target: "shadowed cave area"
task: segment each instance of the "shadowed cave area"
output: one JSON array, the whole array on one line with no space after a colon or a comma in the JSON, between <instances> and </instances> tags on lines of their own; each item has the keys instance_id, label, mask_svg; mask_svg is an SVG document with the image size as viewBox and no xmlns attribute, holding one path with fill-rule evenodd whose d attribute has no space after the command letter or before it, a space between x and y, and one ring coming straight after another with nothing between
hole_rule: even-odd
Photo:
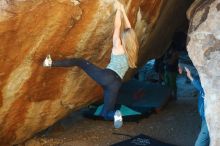
<instances>
[{"instance_id":1,"label":"shadowed cave area","mask_svg":"<svg viewBox=\"0 0 220 146\"><path fill-rule=\"evenodd\" d=\"M38 0L1 0L0 5L0 67L0 146L14 145L23 146L43 146L47 145L58 146L101 146L112 145L129 139L140 134L146 135L165 143L180 146L193 146L199 134L201 125L201 118L198 109L198 98L199 94L187 76L186 67L190 70L193 77L200 77L201 83L204 90L205 116L210 136L210 146L220 146L219 124L219 109L220 103L218 92L219 83L220 61L220 31L219 27L220 21L219 0L135 0L119 0L124 6L129 20L136 33L140 47L138 58L138 69L129 69L124 77L122 86L118 94L116 108L124 112L127 107L142 115L135 118L123 115L123 125L120 129L114 128L114 122L97 119L93 114L91 118L91 109L97 109L103 102L103 89L78 67L68 68L46 68L41 65L49 53L54 60L76 58L83 58L102 68L106 67L110 60L115 16L117 7L116 0L56 0L52 1ZM166 82L166 63L173 59L169 53L171 48L175 48L178 60L176 72L179 72L178 67L183 69L182 74L177 73L176 81L177 89L176 94Z\"/></svg>"}]
</instances>

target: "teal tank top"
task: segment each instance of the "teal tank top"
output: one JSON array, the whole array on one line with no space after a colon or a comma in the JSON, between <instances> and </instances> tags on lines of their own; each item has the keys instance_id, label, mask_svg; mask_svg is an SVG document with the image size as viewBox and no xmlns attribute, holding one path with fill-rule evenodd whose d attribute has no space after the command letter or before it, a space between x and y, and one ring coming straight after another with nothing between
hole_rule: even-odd
<instances>
[{"instance_id":1,"label":"teal tank top","mask_svg":"<svg viewBox=\"0 0 220 146\"><path fill-rule=\"evenodd\" d=\"M106 68L109 69L110 69L117 73L121 78L122 80L124 76L129 67L128 63L128 59L126 55L124 54L119 55L115 55L111 54L111 57L110 62Z\"/></svg>"}]
</instances>

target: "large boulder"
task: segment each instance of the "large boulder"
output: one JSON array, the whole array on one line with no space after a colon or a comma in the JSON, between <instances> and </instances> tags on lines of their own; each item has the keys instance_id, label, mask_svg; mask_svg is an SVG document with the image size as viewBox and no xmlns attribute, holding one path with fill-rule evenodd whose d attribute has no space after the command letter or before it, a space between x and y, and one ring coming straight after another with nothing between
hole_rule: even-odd
<instances>
[{"instance_id":1,"label":"large boulder","mask_svg":"<svg viewBox=\"0 0 220 146\"><path fill-rule=\"evenodd\" d=\"M52 59L59 59L75 57L82 57L101 67L108 65L112 44L113 23L115 14L114 0L12 0L0 0L0 67L0 145L6 146L19 143L29 138L34 134L48 127L69 113L70 111L78 109L102 98L102 89L82 71L78 68L43 68L42 63L47 54L51 54ZM185 21L185 12L191 1L167 0L125 0L126 9L128 10L128 15L132 25L136 30L140 43L140 65L144 63L151 58L160 56L169 44L173 34Z\"/></svg>"},{"instance_id":2,"label":"large boulder","mask_svg":"<svg viewBox=\"0 0 220 146\"><path fill-rule=\"evenodd\" d=\"M220 144L220 96L219 92L220 84L220 36L220 0L208 0L204 2L197 7L195 7L194 13L191 19L189 31L189 36L188 49L189 55L198 71L201 79L201 82L205 91L205 109L206 119L208 123L208 127L210 135L211 141L210 146L219 146Z\"/></svg>"}]
</instances>

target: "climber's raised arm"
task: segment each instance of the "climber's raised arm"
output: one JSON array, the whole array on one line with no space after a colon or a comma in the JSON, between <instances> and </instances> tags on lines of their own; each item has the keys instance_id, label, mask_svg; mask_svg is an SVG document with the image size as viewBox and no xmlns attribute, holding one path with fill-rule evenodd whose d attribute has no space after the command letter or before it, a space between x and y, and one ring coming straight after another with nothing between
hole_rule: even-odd
<instances>
[{"instance_id":1,"label":"climber's raised arm","mask_svg":"<svg viewBox=\"0 0 220 146\"><path fill-rule=\"evenodd\" d=\"M119 48L117 47L120 46L121 46L120 32L121 24L121 11L119 10L117 10L114 23L114 27L113 40L113 47Z\"/></svg>"},{"instance_id":2,"label":"climber's raised arm","mask_svg":"<svg viewBox=\"0 0 220 146\"><path fill-rule=\"evenodd\" d=\"M125 28L131 28L131 25L128 18L123 5L121 3L121 9L124 20L125 26Z\"/></svg>"}]
</instances>

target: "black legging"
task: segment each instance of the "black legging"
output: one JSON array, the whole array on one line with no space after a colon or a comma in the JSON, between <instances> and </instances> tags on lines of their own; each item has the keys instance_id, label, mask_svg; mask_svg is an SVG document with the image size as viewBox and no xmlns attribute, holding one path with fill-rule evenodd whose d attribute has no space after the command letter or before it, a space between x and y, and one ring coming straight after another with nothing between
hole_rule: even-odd
<instances>
[{"instance_id":1,"label":"black legging","mask_svg":"<svg viewBox=\"0 0 220 146\"><path fill-rule=\"evenodd\" d=\"M117 96L119 90L121 86L122 82L121 78L113 71L109 69L102 69L98 67L86 60L79 58L72 58L74 59L70 59L55 61L52 62L52 67L68 67L77 66L81 68L94 80L103 87L104 91L104 105L101 114L106 120L112 120Z\"/></svg>"}]
</instances>

